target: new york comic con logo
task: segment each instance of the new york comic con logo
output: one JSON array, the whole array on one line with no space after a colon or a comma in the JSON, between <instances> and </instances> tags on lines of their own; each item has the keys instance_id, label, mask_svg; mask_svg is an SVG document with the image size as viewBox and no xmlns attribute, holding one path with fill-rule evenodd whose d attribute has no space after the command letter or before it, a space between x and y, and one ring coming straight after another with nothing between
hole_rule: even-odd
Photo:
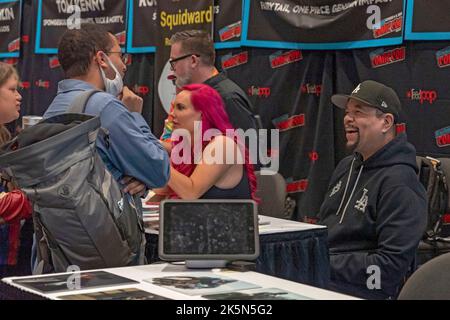
<instances>
[{"instance_id":1,"label":"new york comic con logo","mask_svg":"<svg viewBox=\"0 0 450 320\"><path fill-rule=\"evenodd\" d=\"M7 64L12 65L14 66L18 64L19 60L18 58L6 58L8 59L4 59L3 62Z\"/></svg>"},{"instance_id":2,"label":"new york comic con logo","mask_svg":"<svg viewBox=\"0 0 450 320\"><path fill-rule=\"evenodd\" d=\"M437 130L435 133L435 137L437 146L440 147L445 147L450 145L450 126Z\"/></svg>"},{"instance_id":3,"label":"new york comic con logo","mask_svg":"<svg viewBox=\"0 0 450 320\"><path fill-rule=\"evenodd\" d=\"M403 21L402 14L401 12L385 19L380 23L380 28L375 29L373 30L373 34L374 38L379 38L389 34L395 32L401 31L402 29Z\"/></svg>"},{"instance_id":4,"label":"new york comic con logo","mask_svg":"<svg viewBox=\"0 0 450 320\"><path fill-rule=\"evenodd\" d=\"M307 190L309 182L308 179L303 179L294 181L293 178L290 178L286 179L286 189L287 193L295 193L304 192Z\"/></svg>"},{"instance_id":5,"label":"new york comic con logo","mask_svg":"<svg viewBox=\"0 0 450 320\"><path fill-rule=\"evenodd\" d=\"M219 30L219 35L221 43L222 42L227 41L233 38L239 38L241 35L241 20L237 22L229 25Z\"/></svg>"},{"instance_id":6,"label":"new york comic con logo","mask_svg":"<svg viewBox=\"0 0 450 320\"><path fill-rule=\"evenodd\" d=\"M305 125L305 114L294 115L294 116L289 117L289 115L287 114L282 115L282 116L272 120L273 123L277 129L281 132L289 130L294 128L301 127Z\"/></svg>"},{"instance_id":7,"label":"new york comic con logo","mask_svg":"<svg viewBox=\"0 0 450 320\"><path fill-rule=\"evenodd\" d=\"M20 38L18 38L14 40L8 44L8 52L12 52L19 51L20 49Z\"/></svg>"},{"instance_id":8,"label":"new york comic con logo","mask_svg":"<svg viewBox=\"0 0 450 320\"><path fill-rule=\"evenodd\" d=\"M124 46L126 42L126 31L122 31L120 32L115 34L115 38L116 37L118 41L121 46Z\"/></svg>"},{"instance_id":9,"label":"new york comic con logo","mask_svg":"<svg viewBox=\"0 0 450 320\"><path fill-rule=\"evenodd\" d=\"M286 52L284 52L280 50L269 56L270 64L271 68L276 68L284 66L288 64L293 63L299 61L303 59L302 52L299 50L293 50Z\"/></svg>"},{"instance_id":10,"label":"new york comic con logo","mask_svg":"<svg viewBox=\"0 0 450 320\"><path fill-rule=\"evenodd\" d=\"M31 87L31 83L28 81L23 81L19 82L19 87L22 89L30 89Z\"/></svg>"},{"instance_id":11,"label":"new york comic con logo","mask_svg":"<svg viewBox=\"0 0 450 320\"><path fill-rule=\"evenodd\" d=\"M240 65L245 64L248 62L248 53L249 52L245 51L235 55L229 54L225 55L221 58L222 66L223 69L229 69Z\"/></svg>"},{"instance_id":12,"label":"new york comic con logo","mask_svg":"<svg viewBox=\"0 0 450 320\"><path fill-rule=\"evenodd\" d=\"M49 59L49 66L52 70L53 69L60 67L60 63L58 57L56 56L50 56Z\"/></svg>"},{"instance_id":13,"label":"new york comic con logo","mask_svg":"<svg viewBox=\"0 0 450 320\"><path fill-rule=\"evenodd\" d=\"M414 101L419 101L420 104L422 104L426 101L428 101L431 105L438 97L438 93L434 90L429 90L415 89L413 88L406 92L406 97Z\"/></svg>"},{"instance_id":14,"label":"new york comic con logo","mask_svg":"<svg viewBox=\"0 0 450 320\"><path fill-rule=\"evenodd\" d=\"M441 68L450 66L450 46L436 52L436 57L438 66Z\"/></svg>"},{"instance_id":15,"label":"new york comic con logo","mask_svg":"<svg viewBox=\"0 0 450 320\"><path fill-rule=\"evenodd\" d=\"M371 52L370 55L371 64L373 68L377 68L380 67L405 60L406 54L406 48L404 47L401 47L397 48L393 48L395 49L385 51L385 50L381 48Z\"/></svg>"}]
</instances>

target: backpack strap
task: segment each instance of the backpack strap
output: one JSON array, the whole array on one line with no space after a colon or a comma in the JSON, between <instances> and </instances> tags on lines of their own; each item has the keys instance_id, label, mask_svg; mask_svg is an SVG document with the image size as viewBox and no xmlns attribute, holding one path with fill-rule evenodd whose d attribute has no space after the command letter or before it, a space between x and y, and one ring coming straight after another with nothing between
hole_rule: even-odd
<instances>
[{"instance_id":1,"label":"backpack strap","mask_svg":"<svg viewBox=\"0 0 450 320\"><path fill-rule=\"evenodd\" d=\"M78 95L69 107L66 112L67 113L85 113L86 106L88 101L91 97L93 95L98 92L102 92L101 91L96 89L92 89L84 92Z\"/></svg>"},{"instance_id":2,"label":"backpack strap","mask_svg":"<svg viewBox=\"0 0 450 320\"><path fill-rule=\"evenodd\" d=\"M448 203L448 188L446 176L442 169L441 162L437 159L428 156L420 159L420 172L419 178L426 188L428 207L428 219L427 228L424 235L426 240L430 241L433 243L440 237L442 221L442 218L446 211Z\"/></svg>"},{"instance_id":3,"label":"backpack strap","mask_svg":"<svg viewBox=\"0 0 450 320\"><path fill-rule=\"evenodd\" d=\"M85 113L86 107L89 100L94 94L98 92L102 92L101 90L94 89L85 91L78 95L74 100L65 113ZM109 131L101 126L98 135L104 142L108 150L110 146L109 139ZM97 136L97 133L94 132L90 135L89 139L95 140Z\"/></svg>"}]
</instances>

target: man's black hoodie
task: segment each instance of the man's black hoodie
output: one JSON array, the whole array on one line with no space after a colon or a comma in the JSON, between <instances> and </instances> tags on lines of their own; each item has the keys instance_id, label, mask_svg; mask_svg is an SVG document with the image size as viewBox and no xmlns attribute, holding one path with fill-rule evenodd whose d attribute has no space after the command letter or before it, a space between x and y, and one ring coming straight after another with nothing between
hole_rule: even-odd
<instances>
[{"instance_id":1,"label":"man's black hoodie","mask_svg":"<svg viewBox=\"0 0 450 320\"><path fill-rule=\"evenodd\" d=\"M427 204L425 188L418 181L415 148L407 142L405 133L398 136L363 162L361 155L357 153L342 160L334 171L329 188L319 214L321 224L328 225L331 272L331 289L365 298L383 299L396 296L399 287L413 261L419 241L425 231L427 218Z\"/></svg>"}]
</instances>

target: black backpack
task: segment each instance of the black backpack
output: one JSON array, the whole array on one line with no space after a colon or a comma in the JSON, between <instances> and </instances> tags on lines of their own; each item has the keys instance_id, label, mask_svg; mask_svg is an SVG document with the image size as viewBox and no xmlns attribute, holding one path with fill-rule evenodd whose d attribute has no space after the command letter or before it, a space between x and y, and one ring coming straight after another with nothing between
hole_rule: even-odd
<instances>
[{"instance_id":1,"label":"black backpack","mask_svg":"<svg viewBox=\"0 0 450 320\"><path fill-rule=\"evenodd\" d=\"M417 162L419 169L419 179L426 189L428 204L428 218L427 227L423 237L424 240L429 241L435 241L450 236L450 230L443 226L443 218L447 211L449 197L447 179L440 160L430 157L423 157L417 156Z\"/></svg>"},{"instance_id":2,"label":"black backpack","mask_svg":"<svg viewBox=\"0 0 450 320\"><path fill-rule=\"evenodd\" d=\"M33 203L33 219L37 244L37 264L33 270L34 274L54 272L65 272L69 266L76 266L83 270L125 266L145 263L145 237L139 198L122 193L120 186L108 171L97 151L95 142L99 133L106 142L108 134L100 128L100 119L94 116L83 114L87 101L96 91L81 93L75 100L67 113L54 116L24 130L14 139L0 148L0 166L5 175L19 186Z\"/></svg>"}]
</instances>

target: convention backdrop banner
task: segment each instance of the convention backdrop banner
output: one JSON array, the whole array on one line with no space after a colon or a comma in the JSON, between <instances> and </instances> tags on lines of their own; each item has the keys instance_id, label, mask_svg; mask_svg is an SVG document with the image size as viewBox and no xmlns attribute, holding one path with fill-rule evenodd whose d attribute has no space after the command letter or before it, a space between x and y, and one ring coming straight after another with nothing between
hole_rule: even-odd
<instances>
[{"instance_id":1,"label":"convention backdrop banner","mask_svg":"<svg viewBox=\"0 0 450 320\"><path fill-rule=\"evenodd\" d=\"M244 16L242 40L242 45L290 49L345 49L378 46L392 45L401 43L403 38L403 22L406 2L402 0L366 0L344 1L317 0L313 2L308 0L282 0L272 1L248 0L244 3Z\"/></svg>"},{"instance_id":2,"label":"convention backdrop banner","mask_svg":"<svg viewBox=\"0 0 450 320\"><path fill-rule=\"evenodd\" d=\"M450 7L450 0L410 0L408 3L406 19L405 35L405 39L410 40L446 40L450 39L450 21L449 17Z\"/></svg>"},{"instance_id":3,"label":"convention backdrop banner","mask_svg":"<svg viewBox=\"0 0 450 320\"><path fill-rule=\"evenodd\" d=\"M266 153L280 158L279 168L273 167L272 169L282 174L286 181L286 191L298 204L298 212L293 219L313 222L324 195L336 161L335 154L334 137L331 133L334 129L334 113L336 109L332 107L330 101L333 85L333 54L326 51L314 51L244 48L219 50L216 62L218 68L222 70L245 91L261 118L263 129L279 130L279 147L274 146L273 141L268 141L270 148Z\"/></svg>"},{"instance_id":4,"label":"convention backdrop banner","mask_svg":"<svg viewBox=\"0 0 450 320\"><path fill-rule=\"evenodd\" d=\"M214 33L213 38L215 42L215 49L232 48L236 48L241 46L242 14L242 4L243 0L215 0L214 13Z\"/></svg>"},{"instance_id":5,"label":"convention backdrop banner","mask_svg":"<svg viewBox=\"0 0 450 320\"><path fill-rule=\"evenodd\" d=\"M332 105L330 98L334 93L350 93L359 82L368 79L380 81L392 87L398 94L402 103L401 120L398 131L406 131L409 141L416 147L418 155L429 155L435 157L450 157L450 92L447 87L450 82L450 40L442 41L415 41L393 46L348 50L315 51L294 49L254 48L245 47L218 50L216 62L218 68L222 70L247 93L263 123L264 129L280 129L280 148L269 147L268 153L280 156L279 171L286 180L286 190L291 198L297 201L295 221L315 222L329 183L329 179L336 165L348 152L345 148L345 131L343 127L343 111ZM34 54L38 0L23 0L22 17L21 57L1 59L19 68L22 100L21 115L42 115L56 94L58 82L65 77L55 55ZM144 99L144 117L150 123L157 123L154 119L157 112L163 119L166 115L163 108L153 111L158 81L165 80L155 68L156 54L133 54L127 61L125 84ZM20 124L20 120L10 125L12 129ZM196 28L198 25L190 25L185 28Z\"/></svg>"},{"instance_id":6,"label":"convention backdrop banner","mask_svg":"<svg viewBox=\"0 0 450 320\"><path fill-rule=\"evenodd\" d=\"M170 109L170 104L175 95L175 87L172 82L167 79L171 73L169 60L170 56L170 39L173 34L180 31L194 29L201 29L211 33L213 32L213 12L214 0L167 0L165 1L158 1L157 36L157 46L155 66L155 78L158 89L158 95L155 96L155 101L153 125L153 131L158 136L162 131L164 121Z\"/></svg>"},{"instance_id":7,"label":"convention backdrop banner","mask_svg":"<svg viewBox=\"0 0 450 320\"><path fill-rule=\"evenodd\" d=\"M78 28L84 23L95 23L104 25L107 30L116 35L121 45L125 45L126 33L126 20L127 0L38 0L37 24L36 29L36 40L35 53L46 54L56 54L59 39L66 30Z\"/></svg>"},{"instance_id":8,"label":"convention backdrop banner","mask_svg":"<svg viewBox=\"0 0 450 320\"><path fill-rule=\"evenodd\" d=\"M156 48L156 34L158 13L157 0L127 0L128 4L128 12L127 43L127 53L146 53L155 52Z\"/></svg>"},{"instance_id":9,"label":"convention backdrop banner","mask_svg":"<svg viewBox=\"0 0 450 320\"><path fill-rule=\"evenodd\" d=\"M21 12L21 1L17 0L0 0L0 58L11 58L20 56L20 34Z\"/></svg>"}]
</instances>

